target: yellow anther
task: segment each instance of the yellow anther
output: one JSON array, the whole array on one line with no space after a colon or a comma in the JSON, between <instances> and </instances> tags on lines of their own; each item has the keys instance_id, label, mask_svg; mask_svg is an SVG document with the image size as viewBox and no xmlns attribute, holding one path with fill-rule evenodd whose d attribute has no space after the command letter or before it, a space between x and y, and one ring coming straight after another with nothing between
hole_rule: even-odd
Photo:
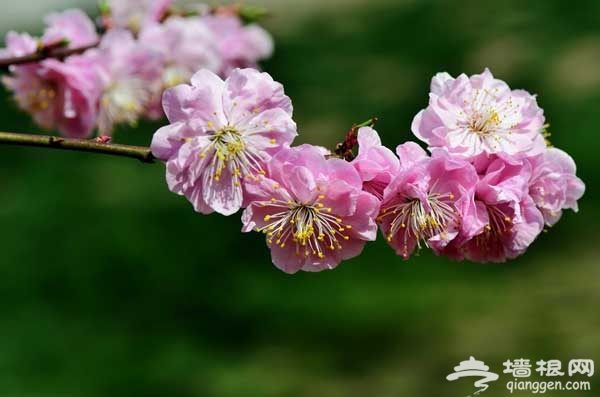
<instances>
[{"instance_id":1,"label":"yellow anther","mask_svg":"<svg viewBox=\"0 0 600 397\"><path fill-rule=\"evenodd\" d=\"M265 215L263 219L265 222L270 220L271 219L271 215L267 215L269 214Z\"/></svg>"}]
</instances>

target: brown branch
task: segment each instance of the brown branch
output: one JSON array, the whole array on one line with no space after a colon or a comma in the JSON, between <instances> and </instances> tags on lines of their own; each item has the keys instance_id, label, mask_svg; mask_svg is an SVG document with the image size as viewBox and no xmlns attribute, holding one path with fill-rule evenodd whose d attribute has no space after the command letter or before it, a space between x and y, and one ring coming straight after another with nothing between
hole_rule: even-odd
<instances>
[{"instance_id":1,"label":"brown branch","mask_svg":"<svg viewBox=\"0 0 600 397\"><path fill-rule=\"evenodd\" d=\"M75 48L43 48L32 54L18 57L6 58L0 58L0 71L8 72L11 65L19 65L37 62L50 58L62 60L72 55L83 53L89 49L97 47L99 43L96 42L87 46Z\"/></svg>"},{"instance_id":2,"label":"brown branch","mask_svg":"<svg viewBox=\"0 0 600 397\"><path fill-rule=\"evenodd\" d=\"M8 132L0 132L0 145L11 145L41 147L52 149L88 152L125 157L137 159L145 163L153 163L155 159L149 147L134 146L128 145L105 143L94 140L66 138L51 136L23 134Z\"/></svg>"}]
</instances>

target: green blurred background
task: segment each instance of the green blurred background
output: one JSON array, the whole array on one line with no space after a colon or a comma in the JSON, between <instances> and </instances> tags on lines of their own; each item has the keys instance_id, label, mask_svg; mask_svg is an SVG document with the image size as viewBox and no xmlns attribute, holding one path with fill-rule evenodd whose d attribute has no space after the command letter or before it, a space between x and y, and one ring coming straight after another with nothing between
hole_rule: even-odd
<instances>
[{"instance_id":1,"label":"green blurred background","mask_svg":"<svg viewBox=\"0 0 600 397\"><path fill-rule=\"evenodd\" d=\"M378 129L389 148L409 139L411 118L427 103L429 80L438 71L478 73L486 66L512 86L535 92L551 126L552 142L576 158L579 176L588 184L578 215L568 211L551 232L542 235L522 258L503 265L457 263L425 253L404 263L381 240L368 245L362 255L328 272L290 276L274 268L260 234L241 234L239 217L199 216L184 199L167 192L162 164L146 165L125 159L0 146L0 395L9 397L76 396L248 396L465 396L473 394L475 378L449 382L445 378L459 362L474 356L502 375L483 395L490 397L508 395L502 363L508 359L560 359L565 367L570 359L589 358L600 364L600 247L598 191L600 100L600 1L500 1L317 1L260 1L274 13L264 24L276 38L277 52L264 68L284 84L293 101L302 142L333 146L352 124L379 115ZM3 0L2 33L10 29L40 31L42 10L62 7L30 0L15 5ZM20 132L40 131L26 116L19 112L7 93L2 91L1 129ZM121 129L115 140L147 145L156 125L144 124L138 129ZM591 391L546 392L546 396L593 396L600 392L600 374L558 379L591 381ZM27 10L22 19L11 14L18 7ZM93 2L82 5L93 12ZM535 374L528 380L544 380Z\"/></svg>"}]
</instances>

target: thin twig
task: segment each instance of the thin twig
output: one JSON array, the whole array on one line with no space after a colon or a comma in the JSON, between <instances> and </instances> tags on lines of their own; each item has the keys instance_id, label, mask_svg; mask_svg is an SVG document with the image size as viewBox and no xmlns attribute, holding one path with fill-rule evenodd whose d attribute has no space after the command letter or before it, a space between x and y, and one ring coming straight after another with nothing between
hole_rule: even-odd
<instances>
[{"instance_id":1,"label":"thin twig","mask_svg":"<svg viewBox=\"0 0 600 397\"><path fill-rule=\"evenodd\" d=\"M8 132L0 132L0 145L6 145L29 146L72 151L90 152L123 157L134 158L146 163L153 163L155 159L149 147L136 146L98 142L93 140L65 138L52 136L36 135L24 134Z\"/></svg>"},{"instance_id":2,"label":"thin twig","mask_svg":"<svg viewBox=\"0 0 600 397\"><path fill-rule=\"evenodd\" d=\"M19 65L37 62L50 58L62 60L72 55L83 53L89 49L97 47L99 43L97 42L87 46L75 48L42 49L32 54L18 57L6 58L0 58L0 71L8 72L11 65Z\"/></svg>"}]
</instances>

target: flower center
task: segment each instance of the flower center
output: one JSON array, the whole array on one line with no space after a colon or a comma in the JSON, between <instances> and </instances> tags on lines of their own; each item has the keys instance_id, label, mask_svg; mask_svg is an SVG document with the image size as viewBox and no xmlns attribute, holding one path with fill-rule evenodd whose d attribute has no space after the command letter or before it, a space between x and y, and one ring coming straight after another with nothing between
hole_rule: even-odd
<instances>
[{"instance_id":1,"label":"flower center","mask_svg":"<svg viewBox=\"0 0 600 397\"><path fill-rule=\"evenodd\" d=\"M55 99L57 94L55 89L51 86L43 85L36 90L29 91L27 95L27 107L33 112L42 111L48 109L52 103Z\"/></svg>"},{"instance_id":2,"label":"flower center","mask_svg":"<svg viewBox=\"0 0 600 397\"><path fill-rule=\"evenodd\" d=\"M416 240L418 247L421 247L420 242L423 241L427 246L427 240L437 235L445 240L449 226L455 224L457 220L457 216L452 205L446 201L454 199L454 195L451 193L444 194L430 193L424 203L421 199L416 198L412 198L382 209L381 214L378 218L378 222L387 217L391 217L392 219L389 230L386 237L389 242L399 233L403 234L404 254L408 254L409 241Z\"/></svg>"},{"instance_id":3,"label":"flower center","mask_svg":"<svg viewBox=\"0 0 600 397\"><path fill-rule=\"evenodd\" d=\"M231 174L233 183L236 187L240 187L240 181L244 175L255 180L258 174L264 174L261 164L262 159L261 154L250 145L245 144L243 134L239 130L232 126L225 126L214 133L211 137L211 142L205 150L199 154L200 158L206 158L209 153L214 153L210 167L210 173L216 182L220 181L223 171L227 169ZM209 123L209 128L212 128L212 123Z\"/></svg>"},{"instance_id":4,"label":"flower center","mask_svg":"<svg viewBox=\"0 0 600 397\"><path fill-rule=\"evenodd\" d=\"M167 66L162 75L163 88L175 87L174 86L187 82L191 76L191 73L186 69L177 65Z\"/></svg>"},{"instance_id":5,"label":"flower center","mask_svg":"<svg viewBox=\"0 0 600 397\"><path fill-rule=\"evenodd\" d=\"M99 122L99 128L102 134L110 132L114 124L125 123L135 126L140 115L143 111L150 98L149 92L141 79L131 78L130 79L114 82L107 87L101 98L100 105L101 103Z\"/></svg>"},{"instance_id":6,"label":"flower center","mask_svg":"<svg viewBox=\"0 0 600 397\"><path fill-rule=\"evenodd\" d=\"M343 242L351 238L345 233L353 227L343 224L343 219L331 214L332 208L326 208L320 201L324 199L325 195L320 195L316 203L310 204L304 204L291 201L286 202L273 198L268 202L262 202L261 206L270 208L274 212L264 216L265 226L256 230L266 234L268 245L275 244L283 248L290 243L295 245L295 255L308 257L312 255L320 259L324 258L327 250L332 251L341 250Z\"/></svg>"},{"instance_id":7,"label":"flower center","mask_svg":"<svg viewBox=\"0 0 600 397\"><path fill-rule=\"evenodd\" d=\"M478 134L483 135L487 135L492 133L497 130L501 123L501 119L498 113L495 109L491 108L487 111L481 112L476 110L472 115L469 121L468 126L470 130Z\"/></svg>"}]
</instances>

